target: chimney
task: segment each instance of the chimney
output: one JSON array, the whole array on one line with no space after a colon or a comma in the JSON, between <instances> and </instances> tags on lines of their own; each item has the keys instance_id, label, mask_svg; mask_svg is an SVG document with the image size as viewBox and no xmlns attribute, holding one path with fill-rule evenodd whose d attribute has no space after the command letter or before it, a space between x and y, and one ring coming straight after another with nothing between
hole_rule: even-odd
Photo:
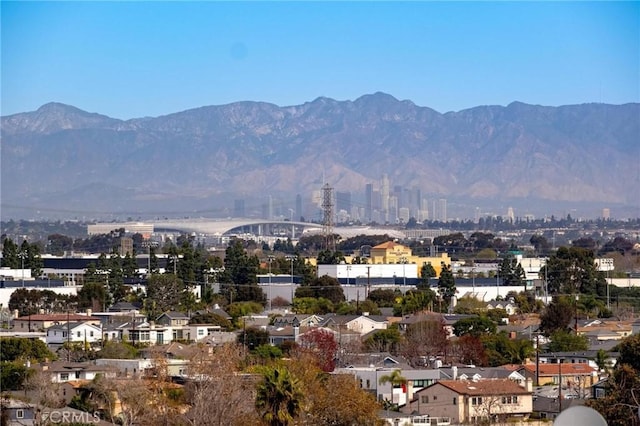
<instances>
[{"instance_id":1,"label":"chimney","mask_svg":"<svg viewBox=\"0 0 640 426\"><path fill-rule=\"evenodd\" d=\"M369 316L370 313L368 312L363 312L362 315L365 316Z\"/></svg>"},{"instance_id":2,"label":"chimney","mask_svg":"<svg viewBox=\"0 0 640 426\"><path fill-rule=\"evenodd\" d=\"M39 314L41 314L41 315L45 313L45 310L41 308L40 310L39 308Z\"/></svg>"},{"instance_id":3,"label":"chimney","mask_svg":"<svg viewBox=\"0 0 640 426\"><path fill-rule=\"evenodd\" d=\"M528 393L529 392L533 392L533 380L530 378L526 378L524 386Z\"/></svg>"},{"instance_id":4,"label":"chimney","mask_svg":"<svg viewBox=\"0 0 640 426\"><path fill-rule=\"evenodd\" d=\"M14 319L19 317L19 310L15 309L14 311L13 309L13 317Z\"/></svg>"},{"instance_id":5,"label":"chimney","mask_svg":"<svg viewBox=\"0 0 640 426\"><path fill-rule=\"evenodd\" d=\"M92 309L88 308L86 311L86 315L89 317L93 316L92 315Z\"/></svg>"},{"instance_id":6,"label":"chimney","mask_svg":"<svg viewBox=\"0 0 640 426\"><path fill-rule=\"evenodd\" d=\"M454 366L451 367L452 373L452 378L453 380L457 380L458 367L454 365Z\"/></svg>"}]
</instances>

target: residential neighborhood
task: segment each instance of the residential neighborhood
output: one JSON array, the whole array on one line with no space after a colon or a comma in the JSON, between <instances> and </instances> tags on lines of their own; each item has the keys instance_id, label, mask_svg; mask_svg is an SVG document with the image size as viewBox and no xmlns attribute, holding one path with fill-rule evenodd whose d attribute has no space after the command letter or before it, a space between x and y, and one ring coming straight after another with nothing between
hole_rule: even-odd
<instances>
[{"instance_id":1,"label":"residential neighborhood","mask_svg":"<svg viewBox=\"0 0 640 426\"><path fill-rule=\"evenodd\" d=\"M538 266L552 279L527 279L520 264L532 265L522 255L512 255L497 266L499 285L495 288L496 279L477 276L455 278L449 256L414 256L410 247L391 240L371 247L368 256L358 253L337 258L337 263L327 264L305 258L282 261L282 272L290 267L301 276L315 270L315 275L295 286L292 301L269 287L284 286L259 277L265 269L273 271L276 256L254 266L255 281L239 285L247 251L238 244L227 247L223 269L211 275L214 285L194 291L172 272L173 266L143 275L144 281L116 286L87 270L75 299L52 292L53 306L41 298L38 287L14 289L7 324L0 333L3 368L3 402L10 424L37 424L49 410L75 410L106 424L158 424L157 409L173 424L205 424L207 400L240 398L231 412L211 407L216 417L235 424L259 422L260 392L273 375L294 375L308 402L305 416L325 425L325 406L337 403L329 391L319 389L310 372L328 377L334 391L362 401L358 409L340 406L339 417L359 419L347 424L380 425L545 424L573 405L594 407L612 395L609 382L628 368L629 348L639 347L640 320L617 302L617 316L607 300L562 296L564 281L545 265L562 268L553 254ZM608 285L596 261L587 260L594 286ZM124 297L104 299L92 282ZM352 278L366 272L370 281L352 283ZM256 403L240 402L243 395L255 395ZM398 266L406 270L401 281L397 280ZM570 252L581 262L585 252ZM551 286L557 286L559 295L549 295ZM221 391L234 386L239 393ZM373 268L377 279L370 283Z\"/></svg>"}]
</instances>

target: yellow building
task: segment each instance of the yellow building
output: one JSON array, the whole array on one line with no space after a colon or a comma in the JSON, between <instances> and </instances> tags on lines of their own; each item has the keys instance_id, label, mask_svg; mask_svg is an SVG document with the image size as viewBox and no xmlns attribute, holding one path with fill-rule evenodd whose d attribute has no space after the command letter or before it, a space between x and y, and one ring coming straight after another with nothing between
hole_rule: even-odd
<instances>
[{"instance_id":1,"label":"yellow building","mask_svg":"<svg viewBox=\"0 0 640 426\"><path fill-rule=\"evenodd\" d=\"M442 269L442 264L451 266L451 260L446 252L439 257L423 257L413 255L412 250L408 247L393 241L389 241L371 248L370 255L367 263L374 264L401 264L414 265L417 270L417 276L420 276L420 269L425 265L430 263L436 271L438 277Z\"/></svg>"}]
</instances>

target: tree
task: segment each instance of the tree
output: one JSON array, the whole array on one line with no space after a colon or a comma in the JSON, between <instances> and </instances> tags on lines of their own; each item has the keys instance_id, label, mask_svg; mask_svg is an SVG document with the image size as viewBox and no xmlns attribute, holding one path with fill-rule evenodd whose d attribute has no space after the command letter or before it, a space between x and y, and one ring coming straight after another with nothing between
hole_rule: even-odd
<instances>
[{"instance_id":1,"label":"tree","mask_svg":"<svg viewBox=\"0 0 640 426\"><path fill-rule=\"evenodd\" d=\"M250 256L246 253L241 240L235 239L227 248L225 252L224 267L224 271L219 274L218 278L222 286L222 292L230 302L234 301L255 301L263 304L267 301L263 291L257 284L257 275L259 268L259 259L255 256Z\"/></svg>"},{"instance_id":2,"label":"tree","mask_svg":"<svg viewBox=\"0 0 640 426\"><path fill-rule=\"evenodd\" d=\"M608 379L606 384L604 397L588 399L586 405L598 411L605 419L609 426L636 426L640 425L640 421L638 417L638 409L640 406L640 372L628 364L619 362L613 374Z\"/></svg>"},{"instance_id":3,"label":"tree","mask_svg":"<svg viewBox=\"0 0 640 426\"><path fill-rule=\"evenodd\" d=\"M27 360L40 362L43 361L56 359L56 356L50 351L45 343L38 339L27 339L11 337L7 337L5 338L0 338L0 346L2 350L0 352L0 361L6 361Z\"/></svg>"},{"instance_id":4,"label":"tree","mask_svg":"<svg viewBox=\"0 0 640 426\"><path fill-rule=\"evenodd\" d=\"M428 262L423 265L420 270L420 285L428 287L430 287L430 279L435 277L438 275L437 274L434 268L431 264L432 263Z\"/></svg>"},{"instance_id":5,"label":"tree","mask_svg":"<svg viewBox=\"0 0 640 426\"><path fill-rule=\"evenodd\" d=\"M478 337L483 334L492 334L496 332L497 326L495 322L486 317L481 316L479 317L473 317L461 319L454 324L454 334L459 337L461 336L468 335Z\"/></svg>"},{"instance_id":6,"label":"tree","mask_svg":"<svg viewBox=\"0 0 640 426\"><path fill-rule=\"evenodd\" d=\"M441 297L443 297L447 304L449 304L453 296L455 296L456 291L455 280L453 273L449 265L443 264L442 268L438 282L438 287Z\"/></svg>"},{"instance_id":7,"label":"tree","mask_svg":"<svg viewBox=\"0 0 640 426\"><path fill-rule=\"evenodd\" d=\"M575 305L571 298L563 296L553 297L552 302L548 305L541 316L540 328L548 337L557 330L565 331L569 329L569 325L574 317L575 309Z\"/></svg>"},{"instance_id":8,"label":"tree","mask_svg":"<svg viewBox=\"0 0 640 426\"><path fill-rule=\"evenodd\" d=\"M247 395L252 393L255 384L244 375L240 374L242 362L244 358L242 346L235 344L227 344L213 349L211 354L208 347L198 347L189 358L188 375L196 379L189 381L185 388L185 398L190 407L184 418L190 424L194 426L225 426L235 424L249 424L249 422L242 422L242 418L253 411L253 406L248 401Z\"/></svg>"},{"instance_id":9,"label":"tree","mask_svg":"<svg viewBox=\"0 0 640 426\"><path fill-rule=\"evenodd\" d=\"M338 280L327 275L315 279L307 285L300 286L296 291L296 298L301 297L308 297L323 298L328 300L335 304L337 304L345 300L344 292Z\"/></svg>"},{"instance_id":10,"label":"tree","mask_svg":"<svg viewBox=\"0 0 640 426\"><path fill-rule=\"evenodd\" d=\"M145 308L150 319L156 319L161 313L172 310L180 310L188 299L189 290L179 278L172 274L166 274L160 275L154 274L149 277L147 287L147 292L145 302Z\"/></svg>"},{"instance_id":11,"label":"tree","mask_svg":"<svg viewBox=\"0 0 640 426\"><path fill-rule=\"evenodd\" d=\"M301 391L299 381L289 373L288 369L281 367L268 368L264 371L262 380L257 387L256 406L264 421L270 426L286 426L292 424L300 411L304 395Z\"/></svg>"},{"instance_id":12,"label":"tree","mask_svg":"<svg viewBox=\"0 0 640 426\"><path fill-rule=\"evenodd\" d=\"M626 338L619 344L615 348L620 354L618 358L617 364L621 365L625 363L640 373L640 357L637 355L640 354L640 335L635 334Z\"/></svg>"},{"instance_id":13,"label":"tree","mask_svg":"<svg viewBox=\"0 0 640 426\"><path fill-rule=\"evenodd\" d=\"M602 296L606 295L606 280L603 272L599 272L595 263L595 259L593 251L588 250L576 247L560 247L556 253L550 257L547 263L540 272L541 278L546 276L548 289L551 294L574 294L578 293L591 294Z\"/></svg>"},{"instance_id":14,"label":"tree","mask_svg":"<svg viewBox=\"0 0 640 426\"><path fill-rule=\"evenodd\" d=\"M365 342L367 349L373 352L384 352L397 353L398 346L402 339L402 336L397 328L389 328L387 329L379 330L375 332L366 339Z\"/></svg>"},{"instance_id":15,"label":"tree","mask_svg":"<svg viewBox=\"0 0 640 426\"><path fill-rule=\"evenodd\" d=\"M320 390L309 396L311 409L308 416L309 424L317 426L341 426L364 425L375 425L379 421L377 415L380 407L373 395L358 387L356 381L351 374L332 374L321 381L322 385Z\"/></svg>"},{"instance_id":16,"label":"tree","mask_svg":"<svg viewBox=\"0 0 640 426\"><path fill-rule=\"evenodd\" d=\"M299 343L299 349L307 351L314 355L318 366L322 371L329 372L333 371L335 368L338 345L332 332L319 328L315 328L300 336Z\"/></svg>"},{"instance_id":17,"label":"tree","mask_svg":"<svg viewBox=\"0 0 640 426\"><path fill-rule=\"evenodd\" d=\"M518 261L518 259L512 256L509 256L502 259L499 268L499 276L502 280L502 286L525 286L526 282L525 277L525 272L524 270Z\"/></svg>"},{"instance_id":18,"label":"tree","mask_svg":"<svg viewBox=\"0 0 640 426\"><path fill-rule=\"evenodd\" d=\"M394 305L396 297L400 294L391 289L372 289L368 295L368 299L374 302L379 307L391 307Z\"/></svg>"},{"instance_id":19,"label":"tree","mask_svg":"<svg viewBox=\"0 0 640 426\"><path fill-rule=\"evenodd\" d=\"M577 335L571 331L561 330L556 330L551 334L550 339L551 340L547 347L547 352L570 352L587 350L589 346L589 342L586 336Z\"/></svg>"},{"instance_id":20,"label":"tree","mask_svg":"<svg viewBox=\"0 0 640 426\"><path fill-rule=\"evenodd\" d=\"M338 426L371 425L380 424L377 416L380 406L373 395L360 387L352 374L328 374L320 370L313 355L304 351L299 351L286 362L287 368L294 377L298 378L302 392L305 396L304 402L301 406L300 419L304 419L304 424L319 426Z\"/></svg>"},{"instance_id":21,"label":"tree","mask_svg":"<svg viewBox=\"0 0 640 426\"><path fill-rule=\"evenodd\" d=\"M444 356L449 346L448 334L446 330L443 318L426 318L409 325L405 333L405 338L402 343L400 349L400 353L408 359L410 364L415 367L421 364L423 356Z\"/></svg>"},{"instance_id":22,"label":"tree","mask_svg":"<svg viewBox=\"0 0 640 426\"><path fill-rule=\"evenodd\" d=\"M251 351L253 351L260 346L264 345L269 343L269 333L265 330L255 327L250 327L245 329L244 329L238 338L238 342L242 344Z\"/></svg>"},{"instance_id":23,"label":"tree","mask_svg":"<svg viewBox=\"0 0 640 426\"><path fill-rule=\"evenodd\" d=\"M395 369L390 373L386 375L382 375L379 379L379 384L383 385L387 383L391 383L391 403L394 409L398 409L396 404L395 406L393 389L398 387L402 387L404 388L407 384L407 380L402 374L401 370Z\"/></svg>"},{"instance_id":24,"label":"tree","mask_svg":"<svg viewBox=\"0 0 640 426\"><path fill-rule=\"evenodd\" d=\"M457 356L459 362L463 364L470 364L478 366L488 366L488 360L484 346L480 338L469 334L465 334L456 341L453 347L455 356Z\"/></svg>"},{"instance_id":25,"label":"tree","mask_svg":"<svg viewBox=\"0 0 640 426\"><path fill-rule=\"evenodd\" d=\"M0 266L12 269L17 269L21 268L21 260L19 256L20 251L18 245L14 243L12 239L8 238L4 238L2 244L3 244L2 257L0 260Z\"/></svg>"}]
</instances>

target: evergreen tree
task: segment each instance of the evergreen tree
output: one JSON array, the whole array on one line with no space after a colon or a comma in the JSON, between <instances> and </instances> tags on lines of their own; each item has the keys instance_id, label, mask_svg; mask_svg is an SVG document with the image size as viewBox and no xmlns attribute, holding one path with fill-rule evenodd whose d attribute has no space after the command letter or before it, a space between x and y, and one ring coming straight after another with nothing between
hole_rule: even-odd
<instances>
[{"instance_id":1,"label":"evergreen tree","mask_svg":"<svg viewBox=\"0 0 640 426\"><path fill-rule=\"evenodd\" d=\"M19 269L21 266L21 261L19 257L19 249L18 245L8 238L4 238L3 243L2 257L0 260L2 267L6 267L12 269Z\"/></svg>"},{"instance_id":2,"label":"evergreen tree","mask_svg":"<svg viewBox=\"0 0 640 426\"><path fill-rule=\"evenodd\" d=\"M453 273L449 265L443 264L442 268L438 282L438 287L440 294L448 304L453 296L455 296L456 291L455 280Z\"/></svg>"}]
</instances>

